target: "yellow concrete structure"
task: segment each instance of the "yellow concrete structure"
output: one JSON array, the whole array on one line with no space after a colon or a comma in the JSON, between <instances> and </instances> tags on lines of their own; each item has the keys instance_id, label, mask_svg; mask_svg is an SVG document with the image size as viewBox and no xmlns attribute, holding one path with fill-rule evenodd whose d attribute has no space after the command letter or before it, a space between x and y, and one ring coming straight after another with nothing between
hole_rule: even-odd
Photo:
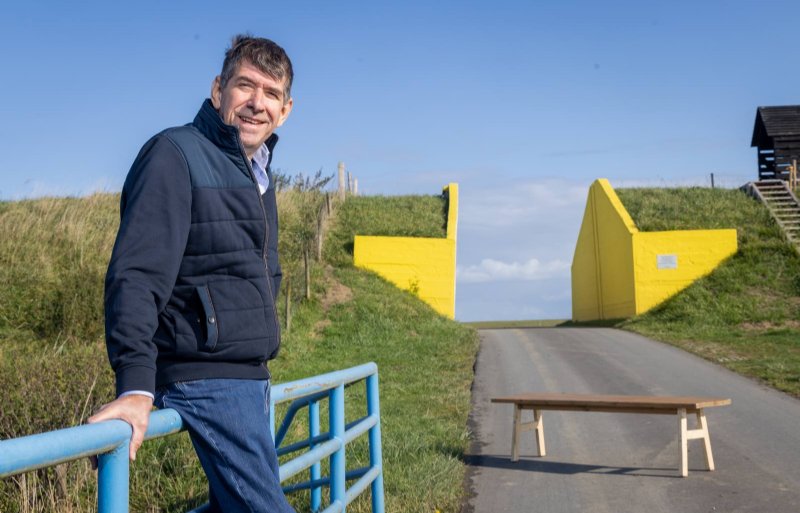
<instances>
[{"instance_id":1,"label":"yellow concrete structure","mask_svg":"<svg viewBox=\"0 0 800 513\"><path fill-rule=\"evenodd\" d=\"M446 238L368 236L356 235L354 243L354 263L357 267L371 270L403 289L412 291L438 312L452 319L455 315L455 292L456 246L458 210L458 184L451 183L443 189L448 198L447 229Z\"/></svg>"},{"instance_id":2,"label":"yellow concrete structure","mask_svg":"<svg viewBox=\"0 0 800 513\"><path fill-rule=\"evenodd\" d=\"M572 318L577 321L624 318L643 313L676 294L698 279L710 273L724 260L737 252L737 235L735 229L713 230L690 230L651 232L640 232L606 179L598 179L590 188L585 211L572 264Z\"/></svg>"}]
</instances>

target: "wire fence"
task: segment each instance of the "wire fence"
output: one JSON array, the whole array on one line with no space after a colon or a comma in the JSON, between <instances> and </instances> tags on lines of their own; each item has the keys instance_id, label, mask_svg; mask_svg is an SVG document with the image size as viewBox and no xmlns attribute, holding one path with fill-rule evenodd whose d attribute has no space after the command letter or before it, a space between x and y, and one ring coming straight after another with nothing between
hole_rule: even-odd
<instances>
[{"instance_id":1,"label":"wire fence","mask_svg":"<svg viewBox=\"0 0 800 513\"><path fill-rule=\"evenodd\" d=\"M668 188L693 187L701 187L731 189L738 188L750 182L759 180L756 172L746 173L710 172L702 175L662 176L657 175L646 178L618 178L611 181L615 188L641 188L645 187Z\"/></svg>"}]
</instances>

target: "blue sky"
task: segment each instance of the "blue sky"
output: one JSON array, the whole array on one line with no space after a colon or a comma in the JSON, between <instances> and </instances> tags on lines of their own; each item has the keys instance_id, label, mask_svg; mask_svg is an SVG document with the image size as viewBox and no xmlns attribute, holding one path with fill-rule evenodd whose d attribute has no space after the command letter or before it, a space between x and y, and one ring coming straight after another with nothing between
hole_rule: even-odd
<instances>
[{"instance_id":1,"label":"blue sky","mask_svg":"<svg viewBox=\"0 0 800 513\"><path fill-rule=\"evenodd\" d=\"M273 165L289 173L322 171L331 175L340 160L358 177L360 190L369 194L435 194L448 182L459 182L462 194L458 255L457 318L462 320L570 317L570 265L589 183L602 176L616 186L657 185L707 185L711 171L724 186L738 186L756 176L755 151L749 147L756 107L799 103L795 21L800 13L800 3L763 1L647 2L643 1L481 2L215 2L163 1L53 3L49 2L4 3L0 10L1 68L0 199L119 190L129 166L143 142L160 129L189 122L209 90L231 35L245 31L274 39L286 48L295 65L294 111L284 127Z\"/></svg>"}]
</instances>

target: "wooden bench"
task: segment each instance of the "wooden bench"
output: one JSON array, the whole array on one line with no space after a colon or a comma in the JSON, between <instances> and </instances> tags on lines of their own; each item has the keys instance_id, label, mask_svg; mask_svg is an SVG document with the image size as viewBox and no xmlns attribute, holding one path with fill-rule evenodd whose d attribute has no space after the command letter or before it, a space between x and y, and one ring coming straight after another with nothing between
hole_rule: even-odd
<instances>
[{"instance_id":1,"label":"wooden bench","mask_svg":"<svg viewBox=\"0 0 800 513\"><path fill-rule=\"evenodd\" d=\"M512 436L512 461L519 460L519 436L524 431L535 430L537 445L539 456L546 456L542 416L542 410L609 412L678 415L679 429L681 455L679 471L682 477L688 476L688 440L703 439L708 469L714 471L714 466L707 421L703 410L709 407L729 405L732 400L723 398L658 396L593 395L549 393L526 393L512 396L493 398L492 403L509 403L515 405ZM698 428L694 429L687 429L687 414L696 414ZM535 419L531 422L522 422L522 410L532 410Z\"/></svg>"}]
</instances>

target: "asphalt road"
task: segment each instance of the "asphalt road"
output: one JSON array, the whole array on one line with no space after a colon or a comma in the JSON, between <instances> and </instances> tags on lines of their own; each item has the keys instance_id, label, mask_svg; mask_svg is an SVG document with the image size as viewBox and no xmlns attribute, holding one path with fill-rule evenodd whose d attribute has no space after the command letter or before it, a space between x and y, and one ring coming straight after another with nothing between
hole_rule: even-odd
<instances>
[{"instance_id":1,"label":"asphalt road","mask_svg":"<svg viewBox=\"0 0 800 513\"><path fill-rule=\"evenodd\" d=\"M470 425L475 440L468 456L467 485L472 493L465 513L536 512L648 513L671 512L800 512L800 401L678 349L628 332L602 328L538 328L482 331L473 389ZM707 472L701 440L689 440L689 476L679 477L679 436L677 416L610 413L544 411L544 428L547 456L537 458L533 432L523 432L520 461L510 462L511 432L513 406L490 403L490 398L528 391L646 395L718 396L732 398L732 405L706 409L716 470ZM532 418L530 412L524 412L524 421ZM695 426L691 415L689 427Z\"/></svg>"}]
</instances>

